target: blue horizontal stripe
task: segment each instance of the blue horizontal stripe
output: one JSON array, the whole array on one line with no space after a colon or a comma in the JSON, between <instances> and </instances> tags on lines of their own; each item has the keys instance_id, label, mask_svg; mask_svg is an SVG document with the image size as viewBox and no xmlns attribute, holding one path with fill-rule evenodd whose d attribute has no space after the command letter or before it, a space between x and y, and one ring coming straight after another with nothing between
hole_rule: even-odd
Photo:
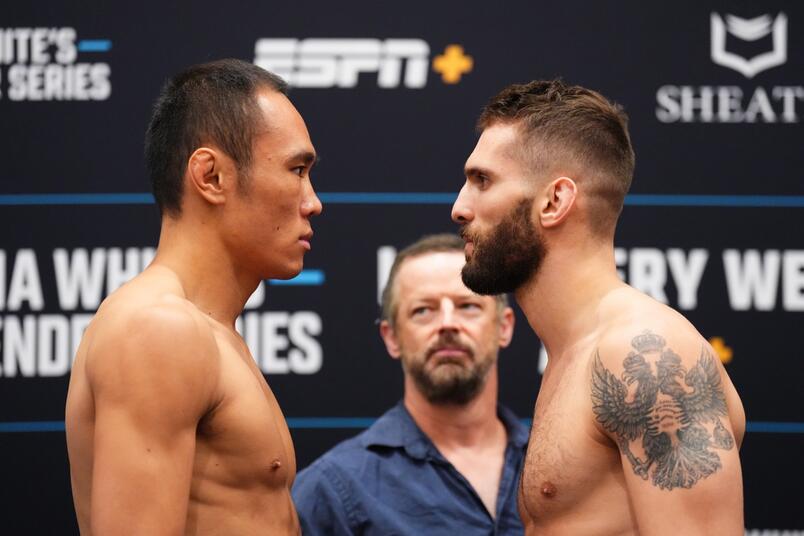
<instances>
[{"instance_id":1,"label":"blue horizontal stripe","mask_svg":"<svg viewBox=\"0 0 804 536\"><path fill-rule=\"evenodd\" d=\"M288 427L294 429L365 429L372 425L377 419L368 417L292 417L287 419Z\"/></svg>"},{"instance_id":2,"label":"blue horizontal stripe","mask_svg":"<svg viewBox=\"0 0 804 536\"><path fill-rule=\"evenodd\" d=\"M760 421L748 421L746 424L746 431L753 433L804 433L804 422L782 422Z\"/></svg>"},{"instance_id":3,"label":"blue horizontal stripe","mask_svg":"<svg viewBox=\"0 0 804 536\"><path fill-rule=\"evenodd\" d=\"M0 433L7 432L63 432L65 429L65 425L64 421L25 421L21 422L0 422Z\"/></svg>"},{"instance_id":4,"label":"blue horizontal stripe","mask_svg":"<svg viewBox=\"0 0 804 536\"><path fill-rule=\"evenodd\" d=\"M285 280L272 279L268 281L271 285L284 286L319 286L324 284L325 280L325 274L323 270L313 269L308 270L303 270L295 277L291 279Z\"/></svg>"},{"instance_id":5,"label":"blue horizontal stripe","mask_svg":"<svg viewBox=\"0 0 804 536\"><path fill-rule=\"evenodd\" d=\"M44 205L103 205L154 204L154 197L148 193L78 193L76 194L8 194L0 195L0 205L11 206Z\"/></svg>"},{"instance_id":6,"label":"blue horizontal stripe","mask_svg":"<svg viewBox=\"0 0 804 536\"><path fill-rule=\"evenodd\" d=\"M720 207L743 208L804 208L804 196L790 195L709 195L665 194L631 194L626 197L625 204L629 206L678 207ZM85 205L154 204L153 195L146 193L58 193L56 194L0 194L0 205L11 206L40 205ZM451 205L456 199L456 193L430 192L321 192L318 197L326 204L359 204L380 205L384 204L415 205Z\"/></svg>"},{"instance_id":7,"label":"blue horizontal stripe","mask_svg":"<svg viewBox=\"0 0 804 536\"><path fill-rule=\"evenodd\" d=\"M739 208L743 207L762 208L804 208L804 196L740 195L687 195L681 194L677 195L657 194L631 194L626 197L625 204L629 206L664 206L671 207L675 206L694 207L732 207Z\"/></svg>"},{"instance_id":8,"label":"blue horizontal stripe","mask_svg":"<svg viewBox=\"0 0 804 536\"><path fill-rule=\"evenodd\" d=\"M373 417L288 417L287 422L289 427L293 429L365 429L372 425L377 419ZM19 422L0 422L0 433L9 432L62 432L66 429L63 421L21 421ZM748 433L800 434L804 434L804 422L748 421L746 428ZM531 419L521 419L526 426L530 426Z\"/></svg>"},{"instance_id":9,"label":"blue horizontal stripe","mask_svg":"<svg viewBox=\"0 0 804 536\"><path fill-rule=\"evenodd\" d=\"M100 39L96 40L82 40L78 42L77 48L79 52L106 52L112 49L112 44L111 40L103 40Z\"/></svg>"},{"instance_id":10,"label":"blue horizontal stripe","mask_svg":"<svg viewBox=\"0 0 804 536\"><path fill-rule=\"evenodd\" d=\"M416 193L388 192L327 192L325 193L320 193L319 197L322 203L343 204L443 204L452 205L457 197L457 193L423 192Z\"/></svg>"}]
</instances>

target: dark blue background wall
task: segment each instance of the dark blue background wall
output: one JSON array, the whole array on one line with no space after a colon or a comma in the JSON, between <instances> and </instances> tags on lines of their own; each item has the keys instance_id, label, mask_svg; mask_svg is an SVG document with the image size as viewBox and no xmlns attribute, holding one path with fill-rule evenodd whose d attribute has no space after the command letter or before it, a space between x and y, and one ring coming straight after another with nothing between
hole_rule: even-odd
<instances>
[{"instance_id":1,"label":"dark blue background wall","mask_svg":"<svg viewBox=\"0 0 804 536\"><path fill-rule=\"evenodd\" d=\"M101 298L147 264L158 236L159 216L148 196L141 144L152 102L165 78L191 63L234 56L282 70L297 82L291 97L306 119L321 160L313 179L325 206L303 276L287 285L266 282L244 317L243 331L290 421L300 467L383 411L401 396L401 373L376 336L377 294L390 247L401 247L426 233L456 229L449 219L450 205L462 182L462 164L475 143L474 122L484 101L508 83L555 76L597 89L627 108L637 155L636 176L616 239L619 266L626 280L682 311L718 348L745 405L750 424L742 453L748 528L804 529L800 487L804 471L804 407L801 335L804 317L804 188L801 171L804 166L804 9L800 3L490 2L482 5L415 1L398 3L293 2L223 3L200 1L178 7L151 2L112 6L106 4L10 3L0 13L0 494L0 534L75 534L63 426L63 407L74 344ZM540 345L520 314L514 344L501 355L501 398L524 418L530 417L540 381ZM445 67L467 70L470 56L472 68L453 83L444 82Z\"/></svg>"}]
</instances>

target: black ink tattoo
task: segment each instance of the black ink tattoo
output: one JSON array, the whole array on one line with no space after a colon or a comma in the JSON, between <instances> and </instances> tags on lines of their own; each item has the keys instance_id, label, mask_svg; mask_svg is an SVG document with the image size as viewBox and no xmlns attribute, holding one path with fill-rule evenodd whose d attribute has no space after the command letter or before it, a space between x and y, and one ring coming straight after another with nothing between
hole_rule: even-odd
<instances>
[{"instance_id":1,"label":"black ink tattoo","mask_svg":"<svg viewBox=\"0 0 804 536\"><path fill-rule=\"evenodd\" d=\"M597 352L594 359L591 388L594 412L599 423L617 438L618 447L631 464L635 473L662 489L687 488L721 468L720 456L710 448L729 450L734 447L734 439L720 420L727 415L725 398L715 358L704 348L695 366L687 370L682 365L681 358L666 346L666 340L647 331L631 340L634 350L623 360L624 370L620 380L603 365ZM632 450L632 445L640 439L645 459L640 458ZM709 423L714 425L710 434Z\"/></svg>"}]
</instances>

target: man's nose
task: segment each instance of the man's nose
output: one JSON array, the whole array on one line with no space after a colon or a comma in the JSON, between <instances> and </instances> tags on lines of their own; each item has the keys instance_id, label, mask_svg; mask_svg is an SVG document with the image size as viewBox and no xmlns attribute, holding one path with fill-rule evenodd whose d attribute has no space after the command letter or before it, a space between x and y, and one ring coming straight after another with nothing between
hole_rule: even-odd
<instances>
[{"instance_id":1,"label":"man's nose","mask_svg":"<svg viewBox=\"0 0 804 536\"><path fill-rule=\"evenodd\" d=\"M457 198L452 208L451 216L453 221L460 224L465 224L470 222L475 217L468 201L467 184L466 182L461 189Z\"/></svg>"},{"instance_id":2,"label":"man's nose","mask_svg":"<svg viewBox=\"0 0 804 536\"><path fill-rule=\"evenodd\" d=\"M439 328L441 331L448 330L458 330L458 320L454 305L450 300L444 300L441 306L441 310Z\"/></svg>"},{"instance_id":3,"label":"man's nose","mask_svg":"<svg viewBox=\"0 0 804 536\"><path fill-rule=\"evenodd\" d=\"M301 206L302 216L308 217L320 215L323 209L323 205L311 185L310 184L309 189L306 193Z\"/></svg>"}]
</instances>

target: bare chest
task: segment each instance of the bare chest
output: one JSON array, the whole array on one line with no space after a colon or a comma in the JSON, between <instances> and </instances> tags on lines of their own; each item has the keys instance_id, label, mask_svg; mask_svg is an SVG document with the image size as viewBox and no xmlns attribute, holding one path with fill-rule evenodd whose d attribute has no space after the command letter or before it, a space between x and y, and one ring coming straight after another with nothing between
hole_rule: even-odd
<instances>
[{"instance_id":1,"label":"bare chest","mask_svg":"<svg viewBox=\"0 0 804 536\"><path fill-rule=\"evenodd\" d=\"M533 521L544 522L567 513L588 501L618 466L617 453L599 440L593 423L593 416L586 369L579 364L547 372L543 380L536 404L529 444L522 476L519 496L520 510L523 517Z\"/></svg>"},{"instance_id":2,"label":"bare chest","mask_svg":"<svg viewBox=\"0 0 804 536\"><path fill-rule=\"evenodd\" d=\"M221 345L220 403L199 424L197 432L197 449L196 472L201 472L216 481L237 487L256 484L272 488L289 486L295 476L296 468L294 449L286 421L277 401L252 357L239 348Z\"/></svg>"}]
</instances>

